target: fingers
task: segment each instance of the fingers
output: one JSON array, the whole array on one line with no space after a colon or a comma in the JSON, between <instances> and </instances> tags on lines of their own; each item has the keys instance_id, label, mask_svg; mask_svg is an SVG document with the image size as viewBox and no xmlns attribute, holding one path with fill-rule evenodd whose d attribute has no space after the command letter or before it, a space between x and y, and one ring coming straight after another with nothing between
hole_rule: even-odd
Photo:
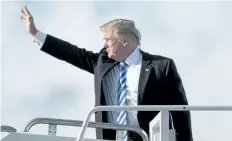
<instances>
[{"instance_id":1,"label":"fingers","mask_svg":"<svg viewBox=\"0 0 232 141\"><path fill-rule=\"evenodd\" d=\"M25 22L26 22L26 15L23 9L21 11L22 14L20 18L22 20Z\"/></svg>"},{"instance_id":2,"label":"fingers","mask_svg":"<svg viewBox=\"0 0 232 141\"><path fill-rule=\"evenodd\" d=\"M25 5L25 11L27 15L31 15L31 14Z\"/></svg>"},{"instance_id":3,"label":"fingers","mask_svg":"<svg viewBox=\"0 0 232 141\"><path fill-rule=\"evenodd\" d=\"M22 8L21 12L23 15L24 17L25 15L25 13L23 9Z\"/></svg>"},{"instance_id":4,"label":"fingers","mask_svg":"<svg viewBox=\"0 0 232 141\"><path fill-rule=\"evenodd\" d=\"M27 8L26 9L26 5L25 8L21 10L22 14L25 16L30 16L31 14Z\"/></svg>"},{"instance_id":5,"label":"fingers","mask_svg":"<svg viewBox=\"0 0 232 141\"><path fill-rule=\"evenodd\" d=\"M21 16L20 19L26 21L26 18L23 16Z\"/></svg>"},{"instance_id":6,"label":"fingers","mask_svg":"<svg viewBox=\"0 0 232 141\"><path fill-rule=\"evenodd\" d=\"M20 18L21 19L25 21L32 22L32 16L30 12L29 11L26 6L22 9L21 8L21 12L22 14Z\"/></svg>"}]
</instances>

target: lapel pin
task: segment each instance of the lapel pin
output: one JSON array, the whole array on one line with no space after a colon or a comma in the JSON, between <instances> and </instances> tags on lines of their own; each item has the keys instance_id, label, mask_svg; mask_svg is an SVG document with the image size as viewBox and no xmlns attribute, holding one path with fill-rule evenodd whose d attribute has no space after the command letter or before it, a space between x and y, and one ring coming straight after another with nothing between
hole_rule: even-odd
<instances>
[{"instance_id":1,"label":"lapel pin","mask_svg":"<svg viewBox=\"0 0 232 141\"><path fill-rule=\"evenodd\" d=\"M147 73L149 70L150 69L146 69Z\"/></svg>"}]
</instances>

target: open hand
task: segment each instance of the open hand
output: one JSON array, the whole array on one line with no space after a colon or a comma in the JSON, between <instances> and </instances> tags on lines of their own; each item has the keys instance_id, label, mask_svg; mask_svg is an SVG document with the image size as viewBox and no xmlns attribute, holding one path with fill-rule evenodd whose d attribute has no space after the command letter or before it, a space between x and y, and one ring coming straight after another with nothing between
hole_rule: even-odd
<instances>
[{"instance_id":1,"label":"open hand","mask_svg":"<svg viewBox=\"0 0 232 141\"><path fill-rule=\"evenodd\" d=\"M35 36L35 35L37 32L38 31L35 26L34 22L33 17L29 11L26 6L22 9L21 13L22 11L21 19L24 20L26 27L27 32L31 35L34 36Z\"/></svg>"}]
</instances>

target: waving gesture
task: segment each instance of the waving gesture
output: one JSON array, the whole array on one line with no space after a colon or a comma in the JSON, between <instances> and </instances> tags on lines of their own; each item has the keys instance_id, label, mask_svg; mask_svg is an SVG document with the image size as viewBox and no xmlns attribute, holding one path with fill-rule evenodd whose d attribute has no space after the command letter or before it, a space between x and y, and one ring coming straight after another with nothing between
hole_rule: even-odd
<instances>
[{"instance_id":1,"label":"waving gesture","mask_svg":"<svg viewBox=\"0 0 232 141\"><path fill-rule=\"evenodd\" d=\"M22 12L21 19L24 20L26 27L27 32L31 35L34 36L37 32L37 30L34 23L33 17L27 8L28 7L24 7L22 10Z\"/></svg>"}]
</instances>

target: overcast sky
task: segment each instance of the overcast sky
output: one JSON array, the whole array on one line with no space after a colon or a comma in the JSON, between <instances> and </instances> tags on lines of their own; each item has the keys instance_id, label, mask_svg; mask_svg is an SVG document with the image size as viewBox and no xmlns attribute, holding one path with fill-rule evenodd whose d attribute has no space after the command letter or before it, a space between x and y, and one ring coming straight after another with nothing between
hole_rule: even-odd
<instances>
[{"instance_id":1,"label":"overcast sky","mask_svg":"<svg viewBox=\"0 0 232 141\"><path fill-rule=\"evenodd\" d=\"M232 58L231 54L232 50L232 2L144 2L140 1L134 2L115 2L79 2L81 1L59 2L12 2L2 2L1 26L1 124L12 126L21 131L27 122L32 119L38 117L44 117L83 120L89 111L93 108L94 102L94 94L93 75L83 71L67 63L54 58L40 51L40 47L36 44L32 42L32 37L27 34L25 27L24 22L20 20L21 9L25 4L33 15L37 28L43 32L50 34L86 49L98 52L103 45L102 34L98 27L109 20L116 18L127 18L135 21L136 25L142 34L142 49L150 53L166 56L174 59L183 82L187 97L190 105L231 105L232 93L231 85L232 77ZM231 131L232 129L232 112L207 112L193 111L192 114L192 121L194 141L230 141L232 137ZM72 127L58 127L58 135L69 136L77 136L80 128ZM33 133L47 133L47 125L38 125L29 130ZM88 129L84 137L95 138L95 129Z\"/></svg>"}]
</instances>

